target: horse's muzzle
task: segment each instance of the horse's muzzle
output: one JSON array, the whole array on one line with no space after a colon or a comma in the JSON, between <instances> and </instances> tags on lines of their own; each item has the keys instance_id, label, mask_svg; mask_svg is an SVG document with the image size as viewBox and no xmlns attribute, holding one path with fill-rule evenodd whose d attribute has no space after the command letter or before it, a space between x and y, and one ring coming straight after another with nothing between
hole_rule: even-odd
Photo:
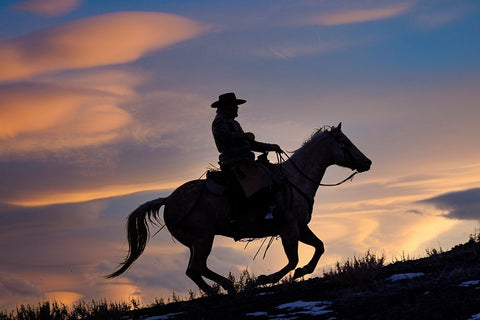
<instances>
[{"instance_id":1,"label":"horse's muzzle","mask_svg":"<svg viewBox=\"0 0 480 320\"><path fill-rule=\"evenodd\" d=\"M372 162L371 160L367 159L366 160L366 161L361 162L363 163L358 164L356 170L361 173L362 172L364 172L370 170Z\"/></svg>"}]
</instances>

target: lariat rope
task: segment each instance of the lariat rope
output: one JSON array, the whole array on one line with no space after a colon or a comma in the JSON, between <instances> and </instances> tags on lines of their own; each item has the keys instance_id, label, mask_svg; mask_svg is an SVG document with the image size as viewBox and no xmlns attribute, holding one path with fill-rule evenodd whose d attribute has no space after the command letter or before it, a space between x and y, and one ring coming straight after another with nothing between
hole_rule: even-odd
<instances>
[{"instance_id":1,"label":"lariat rope","mask_svg":"<svg viewBox=\"0 0 480 320\"><path fill-rule=\"evenodd\" d=\"M270 236L270 239L265 249L262 260L263 259L265 259L267 252L272 244L274 240L278 239L280 237L278 236ZM254 261L261 250L261 249L265 243L267 241L268 237L264 237L256 253L253 258ZM252 238L248 239L242 239L239 241L246 242L244 249L245 250L250 242L261 239L259 238Z\"/></svg>"}]
</instances>

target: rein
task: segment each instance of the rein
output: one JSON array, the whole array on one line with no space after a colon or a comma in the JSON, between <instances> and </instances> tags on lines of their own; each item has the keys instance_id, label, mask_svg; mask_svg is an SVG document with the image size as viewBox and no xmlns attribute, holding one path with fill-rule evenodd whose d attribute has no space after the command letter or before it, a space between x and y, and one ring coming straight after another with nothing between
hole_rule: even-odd
<instances>
[{"instance_id":1,"label":"rein","mask_svg":"<svg viewBox=\"0 0 480 320\"><path fill-rule=\"evenodd\" d=\"M320 183L316 181L303 172L297 165L289 156L285 151L280 152L282 153L277 153L277 157L283 162L285 162L283 158L282 154L286 156L286 157L293 165L298 172L305 178L311 182L319 186L329 186L327 187L337 186L342 184L349 180L352 180L355 175L359 173L358 171L354 171L351 175L341 181L337 183L330 184L326 184Z\"/></svg>"}]
</instances>

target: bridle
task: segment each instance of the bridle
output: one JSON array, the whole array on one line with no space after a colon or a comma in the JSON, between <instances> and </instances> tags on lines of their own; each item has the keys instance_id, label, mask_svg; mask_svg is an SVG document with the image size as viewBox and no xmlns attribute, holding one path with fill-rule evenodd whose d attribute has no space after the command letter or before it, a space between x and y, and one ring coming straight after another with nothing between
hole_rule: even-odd
<instances>
[{"instance_id":1,"label":"bridle","mask_svg":"<svg viewBox=\"0 0 480 320\"><path fill-rule=\"evenodd\" d=\"M282 150L281 152L277 152L277 162L281 163L286 161L284 160L283 155L291 162L294 167L304 178L318 186L337 186L342 184L347 181L352 180L355 175L359 173L356 169L351 175L337 183L329 184L324 184L316 181L312 178L303 172L298 166L290 157L286 152ZM346 147L344 143L339 141L337 136L335 134L333 139L338 143L346 158L348 158L352 163L356 163L355 162L354 158L350 150ZM328 133L332 134L331 132Z\"/></svg>"},{"instance_id":2,"label":"bridle","mask_svg":"<svg viewBox=\"0 0 480 320\"><path fill-rule=\"evenodd\" d=\"M285 162L285 159L282 157L284 156L289 160L297 171L305 178L316 185L321 186L337 186L342 184L349 180L352 180L355 175L359 173L356 169L353 173L346 178L337 183L329 184L320 183L316 181L312 178L303 172L297 165L289 156L285 151L281 151L283 152L277 153L277 157L282 160L280 162Z\"/></svg>"}]
</instances>

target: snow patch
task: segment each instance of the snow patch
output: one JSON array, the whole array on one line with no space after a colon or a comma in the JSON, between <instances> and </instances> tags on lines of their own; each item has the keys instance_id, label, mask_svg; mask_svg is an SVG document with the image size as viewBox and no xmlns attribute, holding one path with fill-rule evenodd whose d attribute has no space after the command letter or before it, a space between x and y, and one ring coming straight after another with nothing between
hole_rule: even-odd
<instances>
[{"instance_id":1,"label":"snow patch","mask_svg":"<svg viewBox=\"0 0 480 320\"><path fill-rule=\"evenodd\" d=\"M261 292L257 294L257 296L272 295L275 293L273 292Z\"/></svg>"},{"instance_id":2,"label":"snow patch","mask_svg":"<svg viewBox=\"0 0 480 320\"><path fill-rule=\"evenodd\" d=\"M295 314L307 314L315 316L324 314L332 312L332 310L325 310L333 303L326 301L314 301L308 302L300 300L299 301L288 303L283 304L275 308L278 309L287 309L288 311L292 311L298 309L302 310L294 313Z\"/></svg>"},{"instance_id":3,"label":"snow patch","mask_svg":"<svg viewBox=\"0 0 480 320\"><path fill-rule=\"evenodd\" d=\"M459 287L466 287L475 286L479 284L480 284L480 280L474 280L470 281L467 281L460 284L459 283Z\"/></svg>"},{"instance_id":4,"label":"snow patch","mask_svg":"<svg viewBox=\"0 0 480 320\"><path fill-rule=\"evenodd\" d=\"M467 320L480 320L480 313L477 314L473 315Z\"/></svg>"},{"instance_id":5,"label":"snow patch","mask_svg":"<svg viewBox=\"0 0 480 320\"><path fill-rule=\"evenodd\" d=\"M258 316L267 317L271 320L291 320L295 319L300 315L307 315L314 316L323 315L334 311L326 309L332 305L332 303L328 301L309 301L309 302L300 300L295 302L287 303L277 306L276 309L283 310L287 312L283 314L270 315L266 312L262 311L244 314L247 316L254 317Z\"/></svg>"},{"instance_id":6,"label":"snow patch","mask_svg":"<svg viewBox=\"0 0 480 320\"><path fill-rule=\"evenodd\" d=\"M395 274L385 280L394 282L404 280L409 280L417 277L424 276L425 274L421 272L417 273L413 273Z\"/></svg>"},{"instance_id":7,"label":"snow patch","mask_svg":"<svg viewBox=\"0 0 480 320\"><path fill-rule=\"evenodd\" d=\"M171 317L175 317L175 316L183 313L184 312L180 312L176 313L172 313L164 315L158 316L154 316L142 319L143 320L167 320L171 318Z\"/></svg>"},{"instance_id":8,"label":"snow patch","mask_svg":"<svg viewBox=\"0 0 480 320\"><path fill-rule=\"evenodd\" d=\"M268 316L268 314L269 313L260 311L258 312L247 313L246 316Z\"/></svg>"}]
</instances>

